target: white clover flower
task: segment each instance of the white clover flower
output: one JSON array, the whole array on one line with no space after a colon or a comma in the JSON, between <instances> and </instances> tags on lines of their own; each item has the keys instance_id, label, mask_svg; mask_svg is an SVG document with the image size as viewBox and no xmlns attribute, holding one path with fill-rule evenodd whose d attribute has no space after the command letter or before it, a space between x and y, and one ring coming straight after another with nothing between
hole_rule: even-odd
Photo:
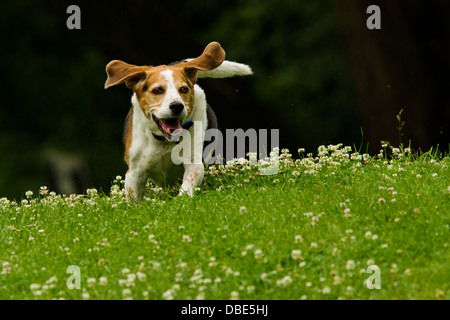
<instances>
[{"instance_id":1,"label":"white clover flower","mask_svg":"<svg viewBox=\"0 0 450 320\"><path fill-rule=\"evenodd\" d=\"M43 292L42 290L35 290L37 291L32 291L33 295L36 296L41 296Z\"/></svg>"},{"instance_id":2,"label":"white clover flower","mask_svg":"<svg viewBox=\"0 0 450 320\"><path fill-rule=\"evenodd\" d=\"M173 300L174 298L173 293L171 289L169 289L162 294L164 295L162 295L165 300Z\"/></svg>"},{"instance_id":3,"label":"white clover flower","mask_svg":"<svg viewBox=\"0 0 450 320\"><path fill-rule=\"evenodd\" d=\"M269 277L267 273L262 273L260 276L261 280L264 282L269 279Z\"/></svg>"},{"instance_id":4,"label":"white clover flower","mask_svg":"<svg viewBox=\"0 0 450 320\"><path fill-rule=\"evenodd\" d=\"M87 189L86 191L87 195L93 197L97 196L98 192L97 189L93 188L91 189Z\"/></svg>"},{"instance_id":5,"label":"white clover flower","mask_svg":"<svg viewBox=\"0 0 450 320\"><path fill-rule=\"evenodd\" d=\"M346 267L344 267L348 270L354 270L356 266L355 262L353 261L355 260L348 260L346 263Z\"/></svg>"},{"instance_id":6,"label":"white clover flower","mask_svg":"<svg viewBox=\"0 0 450 320\"><path fill-rule=\"evenodd\" d=\"M243 214L241 213L246 213L247 212L247 208L245 206L241 206L239 209L240 213Z\"/></svg>"},{"instance_id":7,"label":"white clover flower","mask_svg":"<svg viewBox=\"0 0 450 320\"><path fill-rule=\"evenodd\" d=\"M146 281L147 276L146 275L145 273L138 271L136 274L137 277L139 281L143 282Z\"/></svg>"},{"instance_id":8,"label":"white clover flower","mask_svg":"<svg viewBox=\"0 0 450 320\"><path fill-rule=\"evenodd\" d=\"M191 281L192 279L193 278L195 279L193 280L198 280L202 278L203 273L201 269L196 269L194 272L194 274L192 278L191 276Z\"/></svg>"},{"instance_id":9,"label":"white clover flower","mask_svg":"<svg viewBox=\"0 0 450 320\"><path fill-rule=\"evenodd\" d=\"M204 300L205 298L205 293L202 291L200 291L196 297L196 300Z\"/></svg>"},{"instance_id":10,"label":"white clover flower","mask_svg":"<svg viewBox=\"0 0 450 320\"><path fill-rule=\"evenodd\" d=\"M7 261L4 261L2 265L3 269L1 273L2 274L9 274L11 270L10 265L11 264Z\"/></svg>"},{"instance_id":11,"label":"white clover flower","mask_svg":"<svg viewBox=\"0 0 450 320\"><path fill-rule=\"evenodd\" d=\"M372 232L368 231L367 231L364 236L365 236L366 239L371 239L372 237Z\"/></svg>"},{"instance_id":12,"label":"white clover flower","mask_svg":"<svg viewBox=\"0 0 450 320\"><path fill-rule=\"evenodd\" d=\"M339 249L335 247L334 249L333 247L332 254L334 256L339 256L340 254L340 250Z\"/></svg>"},{"instance_id":13,"label":"white clover flower","mask_svg":"<svg viewBox=\"0 0 450 320\"><path fill-rule=\"evenodd\" d=\"M175 274L175 280L176 282L180 282L183 281L183 274L180 272L179 272Z\"/></svg>"},{"instance_id":14,"label":"white clover flower","mask_svg":"<svg viewBox=\"0 0 450 320\"><path fill-rule=\"evenodd\" d=\"M294 260L298 260L302 257L301 256L302 251L300 250L292 250L291 255L292 259Z\"/></svg>"},{"instance_id":15,"label":"white clover flower","mask_svg":"<svg viewBox=\"0 0 450 320\"><path fill-rule=\"evenodd\" d=\"M192 241L191 237L188 235L183 235L182 237L182 241L184 242L191 243Z\"/></svg>"},{"instance_id":16,"label":"white clover flower","mask_svg":"<svg viewBox=\"0 0 450 320\"><path fill-rule=\"evenodd\" d=\"M104 286L107 285L108 282L107 277L103 276L99 278L99 284L100 286Z\"/></svg>"},{"instance_id":17,"label":"white clover flower","mask_svg":"<svg viewBox=\"0 0 450 320\"><path fill-rule=\"evenodd\" d=\"M255 290L255 286L253 285L249 286L247 286L247 289L246 287L248 293L253 293Z\"/></svg>"},{"instance_id":18,"label":"white clover flower","mask_svg":"<svg viewBox=\"0 0 450 320\"><path fill-rule=\"evenodd\" d=\"M257 260L258 259L262 258L263 253L261 249L258 249L254 251L254 256Z\"/></svg>"},{"instance_id":19,"label":"white clover flower","mask_svg":"<svg viewBox=\"0 0 450 320\"><path fill-rule=\"evenodd\" d=\"M329 294L331 291L330 287L326 286L322 289L322 294Z\"/></svg>"},{"instance_id":20,"label":"white clover flower","mask_svg":"<svg viewBox=\"0 0 450 320\"><path fill-rule=\"evenodd\" d=\"M128 288L126 288L122 290L122 294L123 298L128 299L126 298L131 298L132 294L131 290Z\"/></svg>"},{"instance_id":21,"label":"white clover flower","mask_svg":"<svg viewBox=\"0 0 450 320\"><path fill-rule=\"evenodd\" d=\"M303 237L300 235L295 235L294 239L295 243L299 243L303 242Z\"/></svg>"},{"instance_id":22,"label":"white clover flower","mask_svg":"<svg viewBox=\"0 0 450 320\"><path fill-rule=\"evenodd\" d=\"M366 261L366 265L370 266L371 265L375 265L375 260L373 259L369 259Z\"/></svg>"},{"instance_id":23,"label":"white clover flower","mask_svg":"<svg viewBox=\"0 0 450 320\"><path fill-rule=\"evenodd\" d=\"M391 267L390 271L391 273L395 273L399 270L398 269L396 264L392 264Z\"/></svg>"},{"instance_id":24,"label":"white clover flower","mask_svg":"<svg viewBox=\"0 0 450 320\"><path fill-rule=\"evenodd\" d=\"M97 281L97 279L95 278L89 278L88 277L87 282L88 287L92 287L90 288L94 287Z\"/></svg>"},{"instance_id":25,"label":"white clover flower","mask_svg":"<svg viewBox=\"0 0 450 320\"><path fill-rule=\"evenodd\" d=\"M250 153L247 153L248 158L249 156L249 161L254 164L257 162L257 153L253 152L248 152Z\"/></svg>"},{"instance_id":26,"label":"white clover flower","mask_svg":"<svg viewBox=\"0 0 450 320\"><path fill-rule=\"evenodd\" d=\"M235 291L232 291L230 294L230 299L233 300L238 300L239 298L239 292Z\"/></svg>"},{"instance_id":27,"label":"white clover flower","mask_svg":"<svg viewBox=\"0 0 450 320\"><path fill-rule=\"evenodd\" d=\"M136 279L136 274L132 273L130 273L126 275L127 277L126 282L127 280L127 285L135 286L134 285L134 283Z\"/></svg>"},{"instance_id":28,"label":"white clover flower","mask_svg":"<svg viewBox=\"0 0 450 320\"><path fill-rule=\"evenodd\" d=\"M340 285L343 281L343 278L340 277L336 275L336 276L333 277L333 285L338 286L336 285Z\"/></svg>"},{"instance_id":29,"label":"white clover flower","mask_svg":"<svg viewBox=\"0 0 450 320\"><path fill-rule=\"evenodd\" d=\"M276 280L276 282L277 286L284 287L285 287L291 284L292 282L292 278L288 275L286 275L286 276L280 279Z\"/></svg>"},{"instance_id":30,"label":"white clover flower","mask_svg":"<svg viewBox=\"0 0 450 320\"><path fill-rule=\"evenodd\" d=\"M317 242L311 242L310 247L311 248L317 248L318 246Z\"/></svg>"},{"instance_id":31,"label":"white clover flower","mask_svg":"<svg viewBox=\"0 0 450 320\"><path fill-rule=\"evenodd\" d=\"M319 221L319 217L317 216L313 216L311 219L311 225L315 226L318 221Z\"/></svg>"},{"instance_id":32,"label":"white clover flower","mask_svg":"<svg viewBox=\"0 0 450 320\"><path fill-rule=\"evenodd\" d=\"M40 289L41 287L41 285L36 283L34 283L30 285L30 290L32 291L36 291Z\"/></svg>"},{"instance_id":33,"label":"white clover flower","mask_svg":"<svg viewBox=\"0 0 450 320\"><path fill-rule=\"evenodd\" d=\"M123 268L122 271L121 271L124 276L126 276L130 273L130 269L126 268Z\"/></svg>"},{"instance_id":34,"label":"white clover flower","mask_svg":"<svg viewBox=\"0 0 450 320\"><path fill-rule=\"evenodd\" d=\"M40 189L40 194L43 196L47 195L49 191L47 187L45 186L41 186Z\"/></svg>"},{"instance_id":35,"label":"white clover flower","mask_svg":"<svg viewBox=\"0 0 450 320\"><path fill-rule=\"evenodd\" d=\"M350 211L351 211L350 208L345 208L343 212L344 212L344 217L350 217L351 216Z\"/></svg>"}]
</instances>

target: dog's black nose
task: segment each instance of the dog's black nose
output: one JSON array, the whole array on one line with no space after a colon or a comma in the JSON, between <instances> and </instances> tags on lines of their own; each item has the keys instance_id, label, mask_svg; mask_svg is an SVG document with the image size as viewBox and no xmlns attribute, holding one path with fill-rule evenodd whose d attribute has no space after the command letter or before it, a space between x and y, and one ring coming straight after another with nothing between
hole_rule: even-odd
<instances>
[{"instance_id":1,"label":"dog's black nose","mask_svg":"<svg viewBox=\"0 0 450 320\"><path fill-rule=\"evenodd\" d=\"M183 111L184 107L184 105L180 102L172 102L169 106L170 110L175 114L179 114Z\"/></svg>"}]
</instances>

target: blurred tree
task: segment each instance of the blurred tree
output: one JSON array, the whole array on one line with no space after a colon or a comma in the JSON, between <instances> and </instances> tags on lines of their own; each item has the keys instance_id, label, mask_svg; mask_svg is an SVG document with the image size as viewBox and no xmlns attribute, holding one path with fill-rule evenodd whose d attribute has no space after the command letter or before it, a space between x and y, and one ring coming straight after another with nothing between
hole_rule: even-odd
<instances>
[{"instance_id":1,"label":"blurred tree","mask_svg":"<svg viewBox=\"0 0 450 320\"><path fill-rule=\"evenodd\" d=\"M372 152L379 150L379 140L387 140L394 144L399 143L398 125L396 117L400 110L404 110L402 115L405 122L403 130L403 143L407 144L410 139L413 147L427 150L432 146L439 144L442 149L447 149L450 142L450 98L447 91L450 86L448 74L450 70L450 27L448 20L450 5L449 1L427 0L401 0L397 1L379 0L364 0L360 1L346 0L334 0L335 5L340 18L341 33L346 45L346 51L351 65L359 99L359 106L365 129L372 145ZM381 8L382 29L373 31L366 29L367 7L374 4Z\"/></svg>"},{"instance_id":2,"label":"blurred tree","mask_svg":"<svg viewBox=\"0 0 450 320\"><path fill-rule=\"evenodd\" d=\"M264 117L271 119L272 125L278 125L282 132L290 134L289 139L284 140L284 144L294 150L302 146L314 152L317 145L342 142L349 144L359 143L361 136L357 110L353 95L351 78L347 71L347 62L338 39L336 19L331 1L316 1L312 2L292 0L280 2L275 0L257 1L236 1L228 1L227 6L221 9L221 15L197 30L204 40L213 38L223 44L232 59L249 63L256 73L252 78L253 88L257 106L250 112L243 114L247 121L253 125L251 118L259 119Z\"/></svg>"},{"instance_id":3,"label":"blurred tree","mask_svg":"<svg viewBox=\"0 0 450 320\"><path fill-rule=\"evenodd\" d=\"M0 185L1 195L12 196L20 198L26 190L37 190L39 186L49 183L45 176L45 164L48 159L48 153L55 149L61 152L71 153L80 158L88 157L95 179L103 184L117 174L115 168L121 165L121 157L120 132L111 129L112 120L106 104L114 102L114 93L104 101L100 93L103 93L104 62L97 48L91 45L90 40L75 32L70 33L65 26L65 10L56 16L34 1L21 0L12 2L0 2L0 27L2 31L2 43L9 44L0 51L0 66L3 76L3 82L0 88L1 104L0 133L2 138L0 144L2 155L0 173Z\"/></svg>"}]
</instances>

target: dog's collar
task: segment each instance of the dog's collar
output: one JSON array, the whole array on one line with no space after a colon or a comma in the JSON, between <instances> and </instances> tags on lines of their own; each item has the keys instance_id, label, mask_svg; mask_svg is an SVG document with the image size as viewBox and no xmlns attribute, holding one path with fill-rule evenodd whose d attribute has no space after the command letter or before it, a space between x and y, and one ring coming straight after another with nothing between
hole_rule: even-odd
<instances>
[{"instance_id":1,"label":"dog's collar","mask_svg":"<svg viewBox=\"0 0 450 320\"><path fill-rule=\"evenodd\" d=\"M188 130L188 129L194 125L194 122L192 120L188 120L181 125L182 129ZM157 140L162 142L165 141L169 142L171 141L167 141L164 136L159 136L155 134L152 132L153 137ZM174 143L178 143L180 141L178 141Z\"/></svg>"},{"instance_id":2,"label":"dog's collar","mask_svg":"<svg viewBox=\"0 0 450 320\"><path fill-rule=\"evenodd\" d=\"M165 141L167 140L163 137L165 136L159 136L155 134L152 132L153 137L157 140L160 141Z\"/></svg>"}]
</instances>

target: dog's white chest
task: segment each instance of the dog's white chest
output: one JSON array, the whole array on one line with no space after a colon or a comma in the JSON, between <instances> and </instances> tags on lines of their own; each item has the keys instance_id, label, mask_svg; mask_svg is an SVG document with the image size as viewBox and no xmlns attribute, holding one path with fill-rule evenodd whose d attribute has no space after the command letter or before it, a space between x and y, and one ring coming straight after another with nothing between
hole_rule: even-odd
<instances>
[{"instance_id":1,"label":"dog's white chest","mask_svg":"<svg viewBox=\"0 0 450 320\"><path fill-rule=\"evenodd\" d=\"M161 143L158 141L148 139L145 134L141 135L138 133L136 138L130 151L130 167L147 176L156 186L172 185L179 183L183 176L184 169L183 165L175 165L171 158L172 154L173 144Z\"/></svg>"}]
</instances>

